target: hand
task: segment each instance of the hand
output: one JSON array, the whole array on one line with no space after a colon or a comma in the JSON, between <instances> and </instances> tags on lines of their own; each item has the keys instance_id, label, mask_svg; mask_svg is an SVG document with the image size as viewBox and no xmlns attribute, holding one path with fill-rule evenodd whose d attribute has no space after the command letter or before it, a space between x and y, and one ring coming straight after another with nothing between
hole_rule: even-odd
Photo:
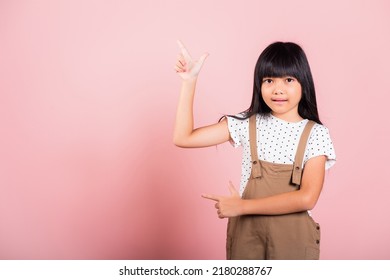
<instances>
[{"instance_id":1,"label":"hand","mask_svg":"<svg viewBox=\"0 0 390 280\"><path fill-rule=\"evenodd\" d=\"M222 219L223 218L233 217L237 216L242 215L242 210L244 201L241 199L239 194L232 183L232 182L229 181L229 189L231 194L232 195L227 197L223 196L219 196L210 194L202 194L202 197L208 199L216 201L215 207L217 210L218 217Z\"/></svg>"},{"instance_id":2,"label":"hand","mask_svg":"<svg viewBox=\"0 0 390 280\"><path fill-rule=\"evenodd\" d=\"M196 79L205 60L209 54L205 53L201 56L199 60L195 61L194 61L189 53L180 40L177 41L177 42L181 51L181 52L178 56L178 58L175 66L175 70L183 80L185 80Z\"/></svg>"}]
</instances>

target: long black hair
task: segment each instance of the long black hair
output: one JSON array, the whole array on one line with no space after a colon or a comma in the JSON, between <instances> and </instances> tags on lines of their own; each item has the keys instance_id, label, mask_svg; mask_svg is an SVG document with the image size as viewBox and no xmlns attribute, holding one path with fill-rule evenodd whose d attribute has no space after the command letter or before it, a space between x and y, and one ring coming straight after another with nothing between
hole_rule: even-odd
<instances>
[{"instance_id":1,"label":"long black hair","mask_svg":"<svg viewBox=\"0 0 390 280\"><path fill-rule=\"evenodd\" d=\"M271 109L267 106L262 97L261 88L263 78L268 77L280 77L291 76L297 79L301 85L302 91L302 96L298 106L298 113L302 118L312 120L320 124L322 124L319 118L314 84L309 64L306 56L302 48L297 44L290 42L276 42L269 45L260 55L255 66L254 77L253 94L250 107L242 113L242 117L231 116L240 119L245 119L256 113L263 115L270 113Z\"/></svg>"}]
</instances>

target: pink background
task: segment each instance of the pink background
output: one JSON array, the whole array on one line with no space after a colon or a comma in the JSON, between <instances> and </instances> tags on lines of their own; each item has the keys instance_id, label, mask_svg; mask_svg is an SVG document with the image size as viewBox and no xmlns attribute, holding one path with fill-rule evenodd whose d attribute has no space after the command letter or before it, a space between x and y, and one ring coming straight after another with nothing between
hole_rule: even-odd
<instances>
[{"instance_id":1,"label":"pink background","mask_svg":"<svg viewBox=\"0 0 390 280\"><path fill-rule=\"evenodd\" d=\"M331 132L339 161L327 174L324 191L312 215L322 224L322 259L390 259L390 183L388 165L390 154L389 98L390 60L390 2L386 0L274 1L196 1L98 1L87 0L0 1L0 259L224 259L226 220L218 220L212 202L201 199L200 194L205 192L227 194L228 179L239 185L241 151L226 144L213 148L188 150L176 148L172 143L172 132L181 81L172 70L178 51L175 39L181 39L196 58L206 51L210 53L200 77L195 105L196 125L204 125L217 121L222 114L233 114L248 108L251 98L254 66L260 52L270 43L277 40L297 42L303 46L309 59L316 84L320 116Z\"/></svg>"}]
</instances>

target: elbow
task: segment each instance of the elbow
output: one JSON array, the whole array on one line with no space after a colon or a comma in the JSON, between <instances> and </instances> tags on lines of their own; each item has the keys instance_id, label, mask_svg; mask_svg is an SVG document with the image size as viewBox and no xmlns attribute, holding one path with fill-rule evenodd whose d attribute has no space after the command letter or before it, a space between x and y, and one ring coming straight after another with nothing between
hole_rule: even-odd
<instances>
[{"instance_id":1,"label":"elbow","mask_svg":"<svg viewBox=\"0 0 390 280\"><path fill-rule=\"evenodd\" d=\"M173 140L173 144L178 147L183 148L188 148L188 145L186 145L186 142L181 139L182 138L176 137L174 135Z\"/></svg>"},{"instance_id":2,"label":"elbow","mask_svg":"<svg viewBox=\"0 0 390 280\"><path fill-rule=\"evenodd\" d=\"M188 148L186 146L178 142L174 142L176 141L173 142L176 147L183 148Z\"/></svg>"},{"instance_id":3,"label":"elbow","mask_svg":"<svg viewBox=\"0 0 390 280\"><path fill-rule=\"evenodd\" d=\"M318 197L315 196L310 194L305 194L302 198L302 208L304 211L311 210L315 207L316 203L317 203Z\"/></svg>"},{"instance_id":4,"label":"elbow","mask_svg":"<svg viewBox=\"0 0 390 280\"><path fill-rule=\"evenodd\" d=\"M177 147L183 148L183 146L181 142L174 138L173 140L173 144Z\"/></svg>"},{"instance_id":5,"label":"elbow","mask_svg":"<svg viewBox=\"0 0 390 280\"><path fill-rule=\"evenodd\" d=\"M174 134L173 137L173 144L178 147L183 148L193 148L198 147L196 144L196 142L192 136L192 134Z\"/></svg>"}]
</instances>

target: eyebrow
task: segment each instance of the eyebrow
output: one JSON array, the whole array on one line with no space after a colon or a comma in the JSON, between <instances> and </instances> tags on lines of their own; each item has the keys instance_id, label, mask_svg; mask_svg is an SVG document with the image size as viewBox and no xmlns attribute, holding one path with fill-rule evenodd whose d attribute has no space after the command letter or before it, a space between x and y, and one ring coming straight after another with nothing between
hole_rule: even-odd
<instances>
[{"instance_id":1,"label":"eyebrow","mask_svg":"<svg viewBox=\"0 0 390 280\"><path fill-rule=\"evenodd\" d=\"M291 75L286 75L284 76L267 76L263 77L263 80L268 79L275 79L279 78L281 79L288 78L292 78L297 79L295 76Z\"/></svg>"}]
</instances>

